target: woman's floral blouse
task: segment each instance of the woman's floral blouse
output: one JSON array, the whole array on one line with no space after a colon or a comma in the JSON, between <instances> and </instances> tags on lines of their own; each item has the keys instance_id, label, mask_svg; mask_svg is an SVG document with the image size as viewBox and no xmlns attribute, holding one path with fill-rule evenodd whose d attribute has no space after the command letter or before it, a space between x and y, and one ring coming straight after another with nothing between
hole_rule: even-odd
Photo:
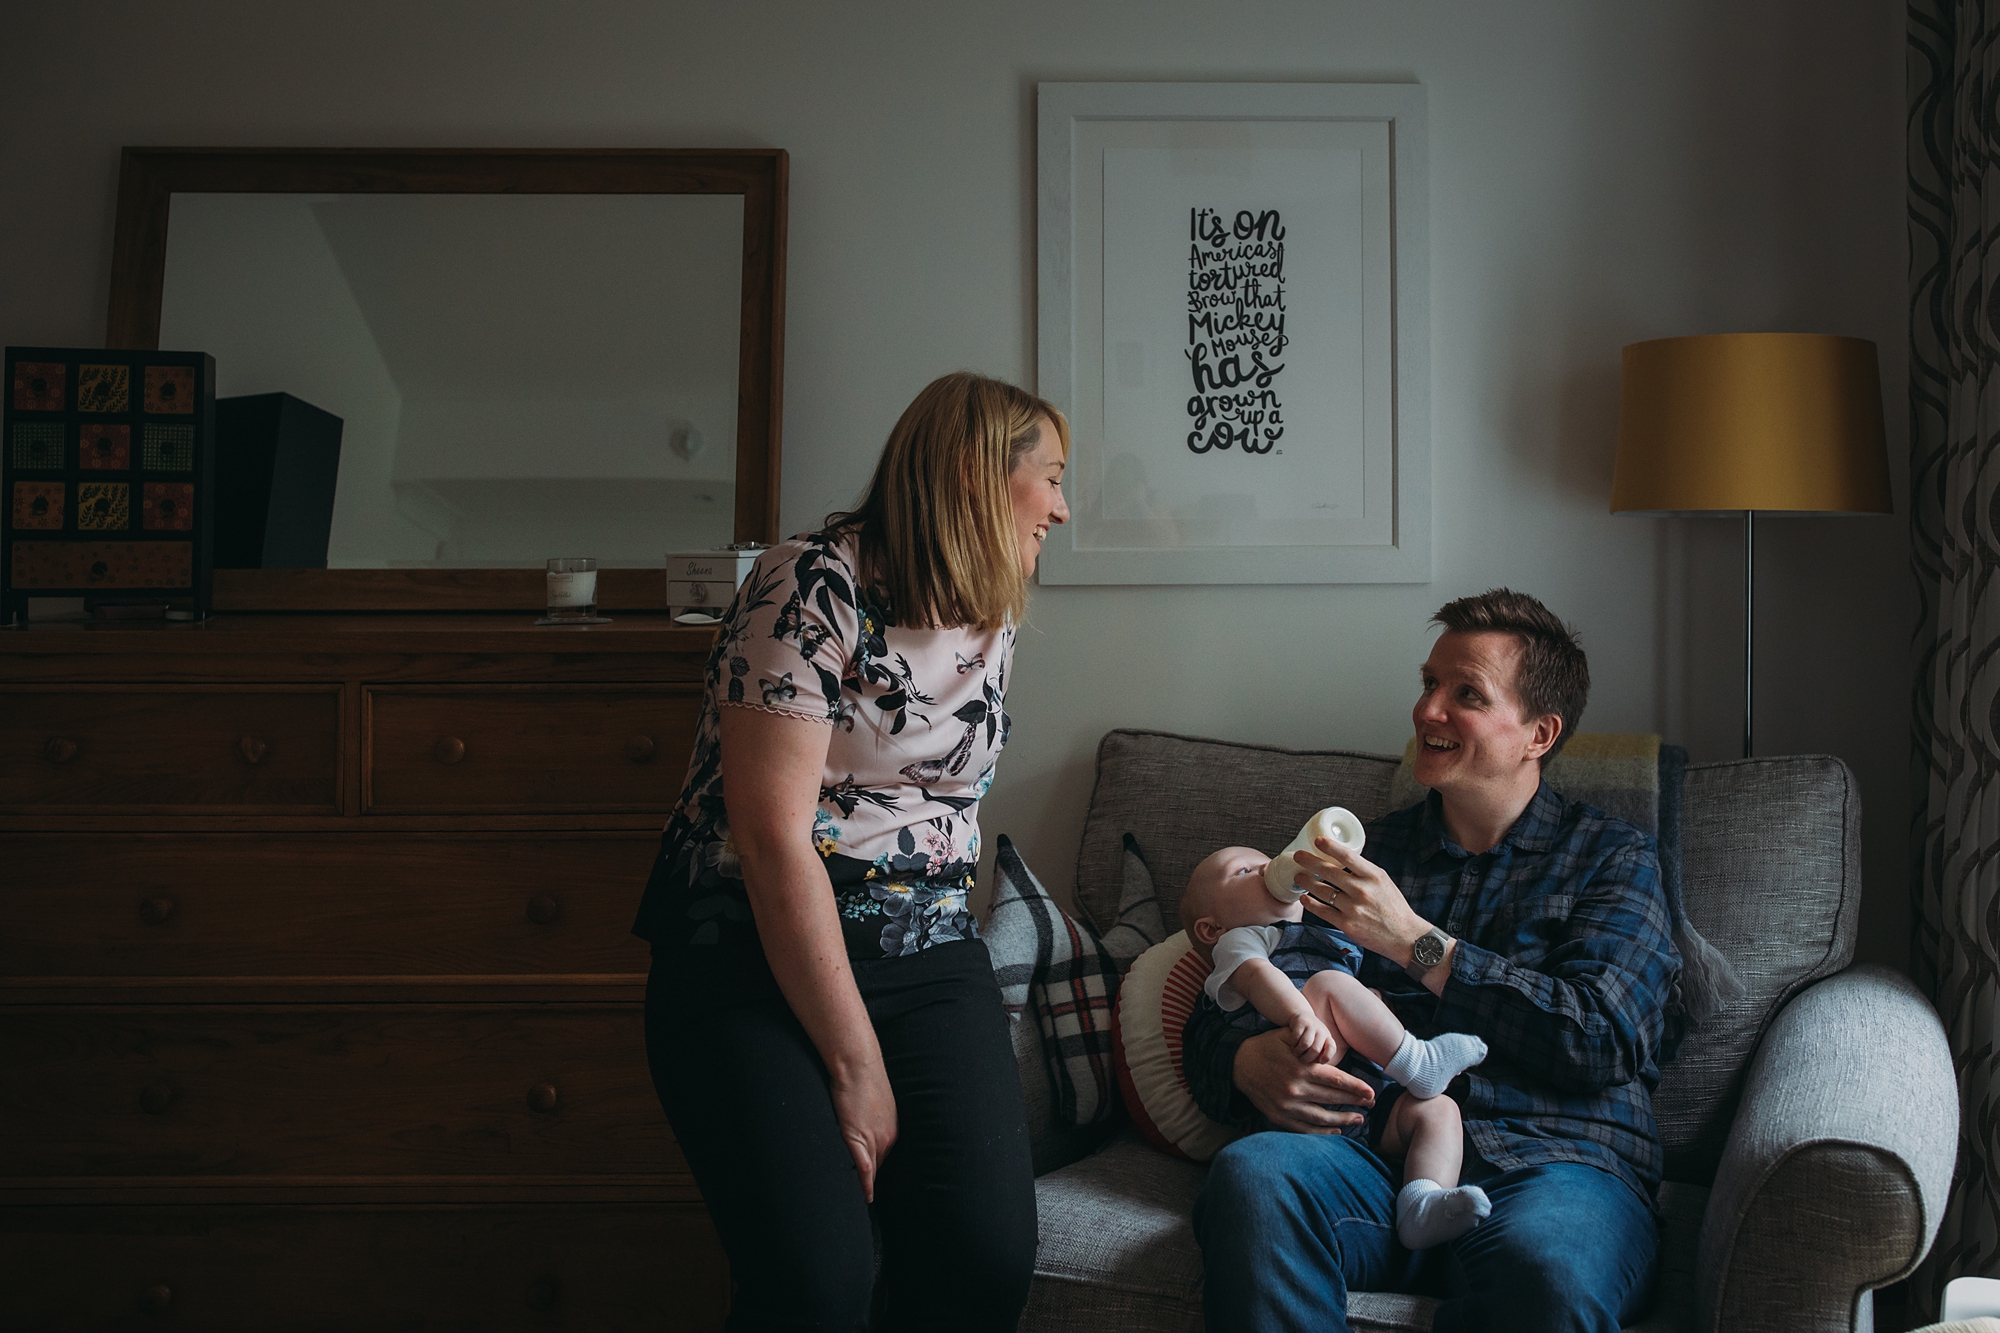
<instances>
[{"instance_id":1,"label":"woman's floral blouse","mask_svg":"<svg viewBox=\"0 0 2000 1333\"><path fill-rule=\"evenodd\" d=\"M684 791L664 833L661 853L634 931L659 945L708 945L752 931L750 911L729 830L719 744L719 709L736 705L803 719L833 728L811 837L832 882L851 957L897 956L977 934L967 903L980 848L976 804L989 787L1010 725L1003 706L1014 628L923 630L898 626L882 595L858 585L853 537L810 534L772 548L760 555L727 613L708 665L704 703Z\"/></svg>"}]
</instances>

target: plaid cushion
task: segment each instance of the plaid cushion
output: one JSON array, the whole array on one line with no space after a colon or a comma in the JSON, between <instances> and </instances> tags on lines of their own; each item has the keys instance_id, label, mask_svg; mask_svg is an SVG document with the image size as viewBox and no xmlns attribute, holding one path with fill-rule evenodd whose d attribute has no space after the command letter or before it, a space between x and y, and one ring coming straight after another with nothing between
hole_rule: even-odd
<instances>
[{"instance_id":1,"label":"plaid cushion","mask_svg":"<svg viewBox=\"0 0 2000 1333\"><path fill-rule=\"evenodd\" d=\"M1004 1002L1015 1017L1032 1001L1043 1036L1043 1048L1056 1098L1058 1116L1074 1124L1087 1125L1109 1119L1117 1104L1111 1048L1111 1016L1121 969L1092 928L1064 914L1026 865L1009 837L1001 835L996 843L994 896L981 932L991 951Z\"/></svg>"},{"instance_id":2,"label":"plaid cushion","mask_svg":"<svg viewBox=\"0 0 2000 1333\"><path fill-rule=\"evenodd\" d=\"M1149 866L1135 838L1128 832L1123 837L1123 881L1119 914L1113 925L1102 937L1103 949L1114 959L1121 977L1139 956L1166 937L1162 912Z\"/></svg>"}]
</instances>

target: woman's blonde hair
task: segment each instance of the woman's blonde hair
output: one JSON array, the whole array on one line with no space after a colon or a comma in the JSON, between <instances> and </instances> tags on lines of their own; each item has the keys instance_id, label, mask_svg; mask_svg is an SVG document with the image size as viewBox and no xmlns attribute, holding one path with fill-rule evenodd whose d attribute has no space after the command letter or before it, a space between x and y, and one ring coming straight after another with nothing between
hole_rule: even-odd
<instances>
[{"instance_id":1,"label":"woman's blonde hair","mask_svg":"<svg viewBox=\"0 0 2000 1333\"><path fill-rule=\"evenodd\" d=\"M853 510L828 516L825 529L857 532L862 577L887 594L898 622L904 626L998 628L1010 617L1018 622L1025 608L1026 583L1013 530L1009 474L1039 444L1038 417L1052 422L1067 460L1070 444L1068 421L1053 405L1008 383L968 372L939 377L918 394L893 427L868 488Z\"/></svg>"}]
</instances>

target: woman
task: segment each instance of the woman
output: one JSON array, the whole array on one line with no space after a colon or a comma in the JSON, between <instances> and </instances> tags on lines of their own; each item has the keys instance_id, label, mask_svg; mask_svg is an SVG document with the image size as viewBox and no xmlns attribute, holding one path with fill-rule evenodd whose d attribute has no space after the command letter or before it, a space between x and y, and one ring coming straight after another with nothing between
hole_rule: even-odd
<instances>
[{"instance_id":1,"label":"woman","mask_svg":"<svg viewBox=\"0 0 2000 1333\"><path fill-rule=\"evenodd\" d=\"M1043 537L1069 516L1059 486L1068 451L1068 423L1053 406L1004 383L960 372L928 385L897 422L860 506L760 556L729 611L707 669L707 693L689 774L634 928L654 945L646 1011L649 1059L656 1088L730 1258L736 1289L728 1329L867 1327L872 1305L882 1328L1013 1329L1025 1302L1037 1235L1033 1185L1022 1099L996 984L967 906L979 850L977 810L1009 728L1003 702L1015 631ZM876 1291L869 1204L884 1245Z\"/></svg>"}]
</instances>

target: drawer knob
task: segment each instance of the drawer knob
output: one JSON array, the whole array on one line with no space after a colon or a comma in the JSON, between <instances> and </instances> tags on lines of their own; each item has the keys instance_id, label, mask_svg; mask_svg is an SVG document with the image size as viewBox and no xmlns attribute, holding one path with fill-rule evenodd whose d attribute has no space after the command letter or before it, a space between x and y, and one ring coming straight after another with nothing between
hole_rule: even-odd
<instances>
[{"instance_id":1,"label":"drawer knob","mask_svg":"<svg viewBox=\"0 0 2000 1333\"><path fill-rule=\"evenodd\" d=\"M268 747L265 741L253 735L244 735L239 742L238 748L245 761L252 765L258 764L267 753Z\"/></svg>"},{"instance_id":2,"label":"drawer knob","mask_svg":"<svg viewBox=\"0 0 2000 1333\"><path fill-rule=\"evenodd\" d=\"M552 895L544 893L533 896L529 901L527 908L528 917L534 923L540 925L551 924L561 916L561 905Z\"/></svg>"},{"instance_id":3,"label":"drawer knob","mask_svg":"<svg viewBox=\"0 0 2000 1333\"><path fill-rule=\"evenodd\" d=\"M76 755L78 748L74 742L63 738L50 738L44 746L44 755L51 763L60 764L67 762Z\"/></svg>"},{"instance_id":4,"label":"drawer knob","mask_svg":"<svg viewBox=\"0 0 2000 1333\"><path fill-rule=\"evenodd\" d=\"M544 1276L536 1280L530 1285L526 1298L526 1304L532 1309L539 1312L545 1312L553 1309L559 1296L560 1287L556 1278L552 1276Z\"/></svg>"},{"instance_id":5,"label":"drawer knob","mask_svg":"<svg viewBox=\"0 0 2000 1333\"><path fill-rule=\"evenodd\" d=\"M439 739L434 747L434 755L438 762L445 764L456 764L465 757L465 745L461 739L454 737L446 737Z\"/></svg>"},{"instance_id":6,"label":"drawer knob","mask_svg":"<svg viewBox=\"0 0 2000 1333\"><path fill-rule=\"evenodd\" d=\"M140 1092L140 1101L142 1108L146 1113L154 1115L164 1114L171 1106L176 1098L176 1089L170 1081L161 1080L145 1085Z\"/></svg>"},{"instance_id":7,"label":"drawer knob","mask_svg":"<svg viewBox=\"0 0 2000 1333\"><path fill-rule=\"evenodd\" d=\"M141 1310L146 1314L158 1317L166 1315L171 1308L173 1297L172 1289L164 1284L156 1284L147 1288L141 1293L139 1302Z\"/></svg>"},{"instance_id":8,"label":"drawer knob","mask_svg":"<svg viewBox=\"0 0 2000 1333\"><path fill-rule=\"evenodd\" d=\"M533 1086L527 1094L527 1104L532 1111L545 1114L552 1113L557 1109L559 1101L558 1090L551 1082L540 1082Z\"/></svg>"},{"instance_id":9,"label":"drawer knob","mask_svg":"<svg viewBox=\"0 0 2000 1333\"><path fill-rule=\"evenodd\" d=\"M140 905L140 915L148 925L163 925L174 914L177 904L171 897L160 896L144 899Z\"/></svg>"},{"instance_id":10,"label":"drawer knob","mask_svg":"<svg viewBox=\"0 0 2000 1333\"><path fill-rule=\"evenodd\" d=\"M635 735L626 742L624 749L625 756L632 762L643 763L651 759L656 751L655 743L651 737L643 735Z\"/></svg>"}]
</instances>

